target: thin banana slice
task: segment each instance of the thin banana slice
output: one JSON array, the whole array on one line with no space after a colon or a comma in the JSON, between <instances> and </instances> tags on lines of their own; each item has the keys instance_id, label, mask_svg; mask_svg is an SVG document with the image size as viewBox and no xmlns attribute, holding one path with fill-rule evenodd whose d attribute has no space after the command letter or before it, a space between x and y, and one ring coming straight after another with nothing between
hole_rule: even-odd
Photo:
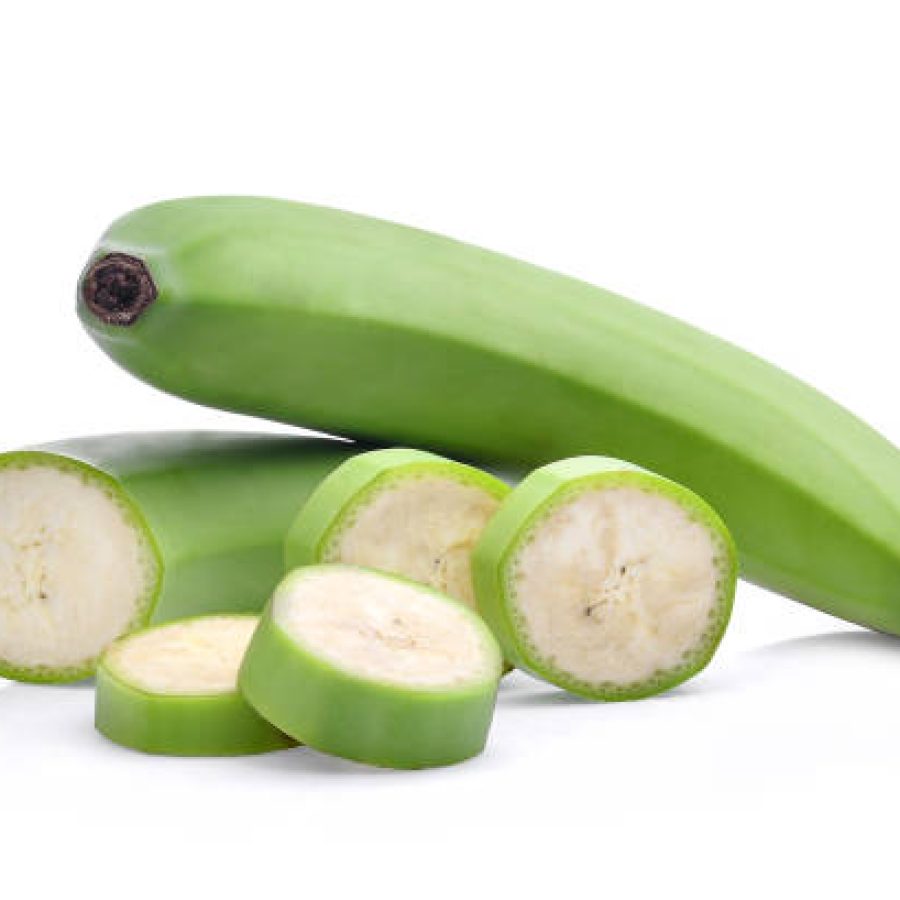
<instances>
[{"instance_id":1,"label":"thin banana slice","mask_svg":"<svg viewBox=\"0 0 900 900\"><path fill-rule=\"evenodd\" d=\"M733 542L724 524L707 503L684 487L621 461L596 457L584 457L553 463L535 471L510 495L485 530L473 558L479 608L500 641L505 654L514 664L574 693L598 700L636 699L666 690L696 674L709 662L727 626L734 595L737 565Z\"/></svg>"},{"instance_id":2,"label":"thin banana slice","mask_svg":"<svg viewBox=\"0 0 900 900\"><path fill-rule=\"evenodd\" d=\"M116 743L151 753L185 756L209 756L251 754L292 746L296 743L261 718L237 692L237 673L259 618L255 615L214 615L181 620L138 632L114 642L102 656L97 670L96 729Z\"/></svg>"},{"instance_id":3,"label":"thin banana slice","mask_svg":"<svg viewBox=\"0 0 900 900\"><path fill-rule=\"evenodd\" d=\"M490 725L501 666L500 648L481 618L458 602L414 582L366 569L342 565L323 565L294 569L277 589L248 648L239 679L241 692L263 717L299 741L331 754L371 764L397 768L418 768L451 764L479 754L484 747Z\"/></svg>"},{"instance_id":4,"label":"thin banana slice","mask_svg":"<svg viewBox=\"0 0 900 900\"><path fill-rule=\"evenodd\" d=\"M302 509L290 530L286 543L286 568L319 563L341 563L377 569L425 584L475 608L471 569L471 553L486 524L510 489L504 482L482 471L427 452L399 448L362 453L344 463L324 480Z\"/></svg>"}]
</instances>

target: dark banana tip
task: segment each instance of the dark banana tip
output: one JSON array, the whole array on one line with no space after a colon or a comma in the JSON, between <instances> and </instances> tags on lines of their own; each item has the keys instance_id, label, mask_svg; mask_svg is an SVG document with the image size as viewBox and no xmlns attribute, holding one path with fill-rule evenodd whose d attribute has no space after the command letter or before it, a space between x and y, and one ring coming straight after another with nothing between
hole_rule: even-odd
<instances>
[{"instance_id":1,"label":"dark banana tip","mask_svg":"<svg viewBox=\"0 0 900 900\"><path fill-rule=\"evenodd\" d=\"M82 276L79 288L81 299L89 310L99 319L108 325L128 326L134 323L155 300L158 292L150 272L142 260L124 253L109 253L92 261Z\"/></svg>"}]
</instances>

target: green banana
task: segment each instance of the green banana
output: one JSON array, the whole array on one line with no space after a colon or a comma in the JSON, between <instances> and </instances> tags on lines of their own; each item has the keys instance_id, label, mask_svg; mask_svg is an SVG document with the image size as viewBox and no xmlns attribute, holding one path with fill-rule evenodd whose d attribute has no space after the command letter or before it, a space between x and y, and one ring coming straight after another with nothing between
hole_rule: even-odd
<instances>
[{"instance_id":1,"label":"green banana","mask_svg":"<svg viewBox=\"0 0 900 900\"><path fill-rule=\"evenodd\" d=\"M240 434L175 432L86 438L0 454L0 675L20 680L58 682L78 680L93 673L99 653L114 639L144 625L203 613L259 611L282 574L282 542L295 513L322 478L355 452L354 446L326 440Z\"/></svg>"},{"instance_id":2,"label":"green banana","mask_svg":"<svg viewBox=\"0 0 900 900\"><path fill-rule=\"evenodd\" d=\"M720 511L737 539L744 577L845 619L900 634L900 455L891 443L817 391L744 351L660 313L585 283L442 237L351 214L276 200L224 197L177 200L140 209L111 225L79 281L79 312L88 331L106 352L129 371L162 389L198 402L345 434L429 447L452 454L530 465L585 453L625 458L690 487Z\"/></svg>"}]
</instances>

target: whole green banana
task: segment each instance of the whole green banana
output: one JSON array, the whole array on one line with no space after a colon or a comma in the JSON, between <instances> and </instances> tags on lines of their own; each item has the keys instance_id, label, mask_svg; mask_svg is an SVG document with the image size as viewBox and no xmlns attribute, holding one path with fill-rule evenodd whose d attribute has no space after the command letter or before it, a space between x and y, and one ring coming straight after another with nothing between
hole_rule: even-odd
<instances>
[{"instance_id":1,"label":"whole green banana","mask_svg":"<svg viewBox=\"0 0 900 900\"><path fill-rule=\"evenodd\" d=\"M72 681L91 675L100 652L114 639L142 625L211 612L259 611L283 573L283 539L297 511L321 480L356 451L353 445L318 439L219 433L170 432L85 438L0 454L0 675L27 681Z\"/></svg>"},{"instance_id":2,"label":"whole green banana","mask_svg":"<svg viewBox=\"0 0 900 900\"><path fill-rule=\"evenodd\" d=\"M439 236L343 212L274 200L220 197L177 200L139 209L111 225L79 282L79 311L86 328L105 351L133 374L171 393L205 404L356 436L374 437L492 460L531 466L567 456L601 454L627 459L689 486L719 510L736 536L746 578L854 622L900 634L900 455L890 442L812 388L746 352L658 312L582 282Z\"/></svg>"}]
</instances>

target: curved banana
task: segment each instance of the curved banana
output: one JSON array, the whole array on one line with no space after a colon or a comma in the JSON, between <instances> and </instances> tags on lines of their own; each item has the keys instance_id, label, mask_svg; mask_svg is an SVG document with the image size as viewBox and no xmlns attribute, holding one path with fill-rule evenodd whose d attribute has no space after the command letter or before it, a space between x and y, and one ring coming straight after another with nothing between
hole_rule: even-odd
<instances>
[{"instance_id":1,"label":"curved banana","mask_svg":"<svg viewBox=\"0 0 900 900\"><path fill-rule=\"evenodd\" d=\"M267 199L215 197L172 201L140 209L112 224L80 279L79 311L87 330L110 356L135 375L171 393L206 404L339 433L423 446L453 454L531 466L574 455L599 454L626 459L688 486L719 510L738 541L744 577L845 619L900 634L900 455L890 442L817 391L748 353L651 309L590 285L500 255L424 232L337 211Z\"/></svg>"}]
</instances>

